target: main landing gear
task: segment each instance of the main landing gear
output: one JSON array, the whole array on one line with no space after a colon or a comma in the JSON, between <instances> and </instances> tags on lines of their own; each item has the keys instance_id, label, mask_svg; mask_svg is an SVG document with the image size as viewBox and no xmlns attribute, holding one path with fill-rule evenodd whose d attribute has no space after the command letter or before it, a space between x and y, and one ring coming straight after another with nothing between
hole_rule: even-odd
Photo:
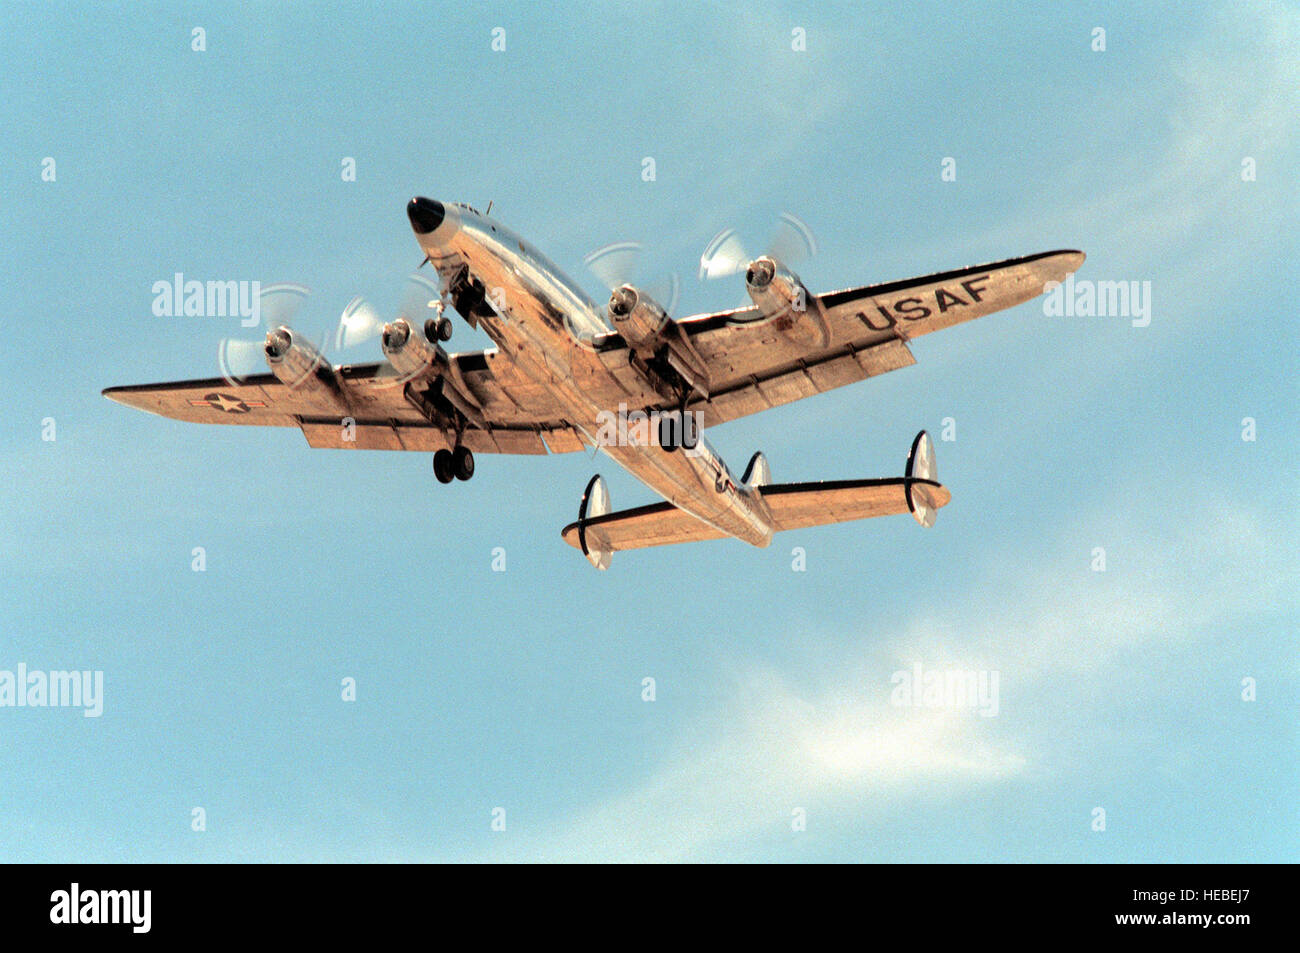
<instances>
[{"instance_id":1,"label":"main landing gear","mask_svg":"<svg viewBox=\"0 0 1300 953\"><path fill-rule=\"evenodd\" d=\"M473 454L467 447L458 446L453 450L441 449L435 452L433 459L433 468L435 476L440 483L447 484L456 479L467 481L474 475L475 465Z\"/></svg>"}]
</instances>

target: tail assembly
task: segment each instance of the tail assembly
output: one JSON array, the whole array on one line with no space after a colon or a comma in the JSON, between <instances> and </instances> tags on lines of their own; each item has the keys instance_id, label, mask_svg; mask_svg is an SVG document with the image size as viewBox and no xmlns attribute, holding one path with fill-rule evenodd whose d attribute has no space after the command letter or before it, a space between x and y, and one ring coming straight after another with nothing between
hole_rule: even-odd
<instances>
[{"instance_id":1,"label":"tail assembly","mask_svg":"<svg viewBox=\"0 0 1300 953\"><path fill-rule=\"evenodd\" d=\"M771 481L770 467L764 454L760 451L755 453L750 460L742 478L742 483L752 489L767 486Z\"/></svg>"},{"instance_id":2,"label":"tail assembly","mask_svg":"<svg viewBox=\"0 0 1300 953\"><path fill-rule=\"evenodd\" d=\"M764 454L754 453L742 479L747 489L760 495L771 513L774 531L794 530L880 516L909 513L924 527L933 527L938 511L952 499L949 491L938 482L933 443L924 430L914 439L902 478L870 479L778 484L770 483L770 470ZM562 534L565 541L580 549L597 569L607 569L614 551L723 538L727 535L666 501L619 512L609 512L609 496L603 480L597 475L588 485L581 502L578 521L565 527Z\"/></svg>"},{"instance_id":3,"label":"tail assembly","mask_svg":"<svg viewBox=\"0 0 1300 953\"><path fill-rule=\"evenodd\" d=\"M947 493L937 482L937 469L932 439L923 430L916 437L911 447L905 469L905 490L908 507L917 522L928 529L934 525L938 508L946 504L950 498ZM942 500L932 491L936 488L944 492Z\"/></svg>"},{"instance_id":4,"label":"tail assembly","mask_svg":"<svg viewBox=\"0 0 1300 953\"><path fill-rule=\"evenodd\" d=\"M592 565L601 570L608 568L612 557L612 550L608 545L600 528L590 529L590 522L608 514L611 506L609 493L603 478L598 474L591 479L580 502L578 523L574 524L577 528L577 538L583 554Z\"/></svg>"}]
</instances>

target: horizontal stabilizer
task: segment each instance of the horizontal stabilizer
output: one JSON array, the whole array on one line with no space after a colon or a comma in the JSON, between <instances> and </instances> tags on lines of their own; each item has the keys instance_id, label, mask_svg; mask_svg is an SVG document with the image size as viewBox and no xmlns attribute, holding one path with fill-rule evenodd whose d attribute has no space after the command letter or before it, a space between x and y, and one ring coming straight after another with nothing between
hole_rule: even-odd
<instances>
[{"instance_id":1,"label":"horizontal stabilizer","mask_svg":"<svg viewBox=\"0 0 1300 953\"><path fill-rule=\"evenodd\" d=\"M923 495L927 506L937 509L947 504L951 498L948 490L936 481L918 478L894 478L763 485L758 491L772 512L774 531L799 529L873 517L909 513L909 488L914 499ZM581 548L580 530L584 531L589 544L598 538L602 553L704 540L725 538L726 534L667 502L663 502L611 513L566 526L561 534L570 545Z\"/></svg>"}]
</instances>

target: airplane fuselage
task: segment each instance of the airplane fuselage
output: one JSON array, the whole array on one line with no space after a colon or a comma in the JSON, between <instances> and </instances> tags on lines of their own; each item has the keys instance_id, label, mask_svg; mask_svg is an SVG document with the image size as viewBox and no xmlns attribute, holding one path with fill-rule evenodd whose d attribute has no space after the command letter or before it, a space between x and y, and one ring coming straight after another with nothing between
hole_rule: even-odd
<instances>
[{"instance_id":1,"label":"airplane fuselage","mask_svg":"<svg viewBox=\"0 0 1300 953\"><path fill-rule=\"evenodd\" d=\"M601 308L560 270L516 234L467 206L417 199L407 208L420 245L446 283L459 276L480 282L486 303L474 313L478 324L519 369L553 393L573 423L617 463L671 503L723 532L758 546L769 545L773 530L770 513L761 496L734 478L719 455L701 435L694 449L665 450L656 440L601 440L594 437L617 408L605 407L590 398L578 381L594 374L613 376L597 355L595 341L612 333L601 317Z\"/></svg>"}]
</instances>

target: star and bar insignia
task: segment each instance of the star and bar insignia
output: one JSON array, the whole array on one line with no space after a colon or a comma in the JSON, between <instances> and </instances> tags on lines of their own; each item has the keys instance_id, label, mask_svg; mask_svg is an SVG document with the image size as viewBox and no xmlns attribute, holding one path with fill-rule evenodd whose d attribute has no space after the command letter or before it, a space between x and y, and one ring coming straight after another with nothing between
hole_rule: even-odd
<instances>
[{"instance_id":1,"label":"star and bar insignia","mask_svg":"<svg viewBox=\"0 0 1300 953\"><path fill-rule=\"evenodd\" d=\"M267 406L266 402L257 400L247 400L221 393L213 392L200 399L189 399L189 404L196 407L207 406L226 413L246 413L253 408L263 408Z\"/></svg>"}]
</instances>

